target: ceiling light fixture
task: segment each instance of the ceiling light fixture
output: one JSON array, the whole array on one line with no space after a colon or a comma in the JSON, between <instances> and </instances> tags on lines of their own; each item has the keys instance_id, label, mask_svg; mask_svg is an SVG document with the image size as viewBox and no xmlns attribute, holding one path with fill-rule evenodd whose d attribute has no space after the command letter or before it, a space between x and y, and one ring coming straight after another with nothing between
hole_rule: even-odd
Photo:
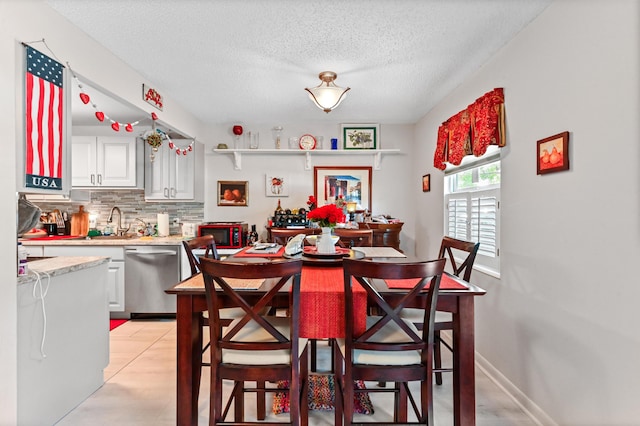
<instances>
[{"instance_id":1,"label":"ceiling light fixture","mask_svg":"<svg viewBox=\"0 0 640 426\"><path fill-rule=\"evenodd\" d=\"M349 86L345 89L335 85L334 81L337 77L337 73L330 71L324 71L319 74L319 78L323 82L319 85L311 89L305 88L308 93L310 98L319 108L328 113L338 106L346 96L346 92L350 90Z\"/></svg>"}]
</instances>

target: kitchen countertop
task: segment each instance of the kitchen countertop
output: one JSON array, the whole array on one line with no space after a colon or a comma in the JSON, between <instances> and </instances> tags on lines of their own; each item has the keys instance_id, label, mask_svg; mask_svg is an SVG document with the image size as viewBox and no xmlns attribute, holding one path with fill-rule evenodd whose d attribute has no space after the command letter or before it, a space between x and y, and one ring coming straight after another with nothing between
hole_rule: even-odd
<instances>
[{"instance_id":1,"label":"kitchen countertop","mask_svg":"<svg viewBox=\"0 0 640 426\"><path fill-rule=\"evenodd\" d=\"M109 262L110 258L101 256L62 256L58 257L53 257L45 259L29 261L28 266L29 273L25 276L17 276L17 285L31 283L37 281L38 277L37 273L43 278L47 276L57 276L80 270L90 268L105 263Z\"/></svg>"},{"instance_id":2,"label":"kitchen countertop","mask_svg":"<svg viewBox=\"0 0 640 426\"><path fill-rule=\"evenodd\" d=\"M18 239L24 246L35 246L39 245L56 246L75 246L80 245L103 246L118 246L149 245L182 245L182 241L190 238L179 235L165 237L144 237L122 238L94 238L94 239L82 237L61 239L56 239L56 237L46 238L48 237L27 239Z\"/></svg>"}]
</instances>

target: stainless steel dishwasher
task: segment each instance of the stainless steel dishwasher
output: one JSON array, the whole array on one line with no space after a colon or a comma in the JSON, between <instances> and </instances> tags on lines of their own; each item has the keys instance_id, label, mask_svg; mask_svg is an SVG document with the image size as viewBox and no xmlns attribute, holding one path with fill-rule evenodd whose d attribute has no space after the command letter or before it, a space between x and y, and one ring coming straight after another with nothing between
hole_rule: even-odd
<instances>
[{"instance_id":1,"label":"stainless steel dishwasher","mask_svg":"<svg viewBox=\"0 0 640 426\"><path fill-rule=\"evenodd\" d=\"M125 315L130 318L143 317L174 317L176 312L176 296L165 294L165 291L180 281L180 246L168 246L125 246Z\"/></svg>"}]
</instances>

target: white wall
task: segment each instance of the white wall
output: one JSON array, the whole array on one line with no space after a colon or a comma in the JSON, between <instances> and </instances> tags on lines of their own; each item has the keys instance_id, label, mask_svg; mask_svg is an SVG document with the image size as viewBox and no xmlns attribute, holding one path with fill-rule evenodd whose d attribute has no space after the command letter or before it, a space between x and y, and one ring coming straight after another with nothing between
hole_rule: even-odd
<instances>
[{"instance_id":1,"label":"white wall","mask_svg":"<svg viewBox=\"0 0 640 426\"><path fill-rule=\"evenodd\" d=\"M640 285L634 268L640 258L639 117L640 8L637 0L595 1L556 1L475 75L424 117L416 127L416 141L426 141L417 147L415 158L428 158L433 188L429 194L416 193L419 201L416 231L427 236L428 243L418 246L418 253L436 253L442 229L442 173L431 167L438 125L493 87L505 87L507 146L502 151L502 189L501 280L475 272L472 280L488 292L476 301L476 348L489 369L504 379L504 383L544 424L579 425L637 425L640 420L640 362L640 343L636 315ZM570 171L540 176L536 175L535 141L566 130L570 132Z\"/></svg>"},{"instance_id":2,"label":"white wall","mask_svg":"<svg viewBox=\"0 0 640 426\"><path fill-rule=\"evenodd\" d=\"M362 155L342 156L313 154L311 158L311 170L305 170L305 157L301 155L274 154L264 155L242 155L242 170L234 170L233 155L212 154L212 147L218 143L226 143L232 147L232 136L228 134L229 129L213 129L210 139L216 141L206 146L205 171L206 192L204 216L206 221L241 221L257 225L258 232L265 238L267 217L273 215L278 198L265 196L265 176L269 173L284 173L289 187L289 197L280 197L283 209L307 207L306 200L314 191L314 166L373 166L373 155ZM410 152L413 136L413 125L380 125L380 147L384 149L399 149L401 154L383 155L380 168L372 171L372 214L387 214L406 221L401 234L401 248L410 254L414 253L413 215L406 213L413 210L412 189L421 185L421 179L412 179L406 164L410 164ZM217 184L218 180L229 181L249 181L248 207L217 206ZM306 133L324 136L324 148L328 146L331 138L336 137L341 141L338 123L308 126L300 123L290 124L284 123L282 149L290 136L299 136ZM268 126L263 127L255 126L251 129L245 125L245 130L260 131L260 147L273 149L275 145Z\"/></svg>"}]
</instances>

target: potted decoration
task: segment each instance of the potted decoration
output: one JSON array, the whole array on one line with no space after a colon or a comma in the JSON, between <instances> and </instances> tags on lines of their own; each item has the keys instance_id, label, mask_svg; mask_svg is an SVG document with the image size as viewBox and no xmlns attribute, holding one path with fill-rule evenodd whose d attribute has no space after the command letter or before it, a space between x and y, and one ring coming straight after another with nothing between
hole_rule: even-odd
<instances>
[{"instance_id":1,"label":"potted decoration","mask_svg":"<svg viewBox=\"0 0 640 426\"><path fill-rule=\"evenodd\" d=\"M323 254L330 254L335 253L335 245L331 235L332 230L338 222L344 222L345 216L342 209L337 207L335 204L329 204L316 208L307 213L307 218L312 221L318 223L322 230L322 233L318 239L316 246L317 248L317 252Z\"/></svg>"}]
</instances>

